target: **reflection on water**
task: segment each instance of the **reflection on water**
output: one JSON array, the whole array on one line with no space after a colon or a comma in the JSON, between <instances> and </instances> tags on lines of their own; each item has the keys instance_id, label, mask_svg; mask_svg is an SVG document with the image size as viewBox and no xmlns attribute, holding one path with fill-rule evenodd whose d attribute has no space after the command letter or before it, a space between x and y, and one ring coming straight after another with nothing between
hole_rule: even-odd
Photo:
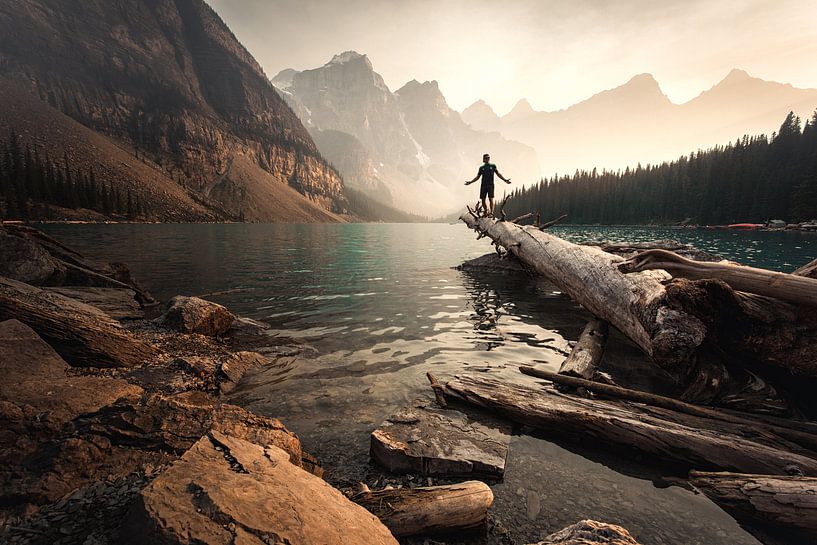
<instances>
[{"instance_id":1,"label":"reflection on water","mask_svg":"<svg viewBox=\"0 0 817 545\"><path fill-rule=\"evenodd\" d=\"M231 399L262 413L280 417L328 467L347 467L347 473L363 474L368 457L368 434L392 411L429 391L424 374L429 370L442 377L464 372L482 372L517 381L532 380L519 374L518 365L533 363L556 370L587 320L587 314L548 282L524 277L459 272L450 268L491 248L460 225L162 225L48 226L47 231L89 256L130 263L135 274L157 297L218 293L210 297L244 315L270 323L282 335L292 337L314 348L304 356L283 358L280 365L251 375ZM513 439L506 480L493 488L497 496L495 514L520 542L535 541L546 533L584 517L622 523L648 544L744 544L757 543L707 500L679 488L657 489L647 480L630 477L541 439L521 435ZM815 255L817 237L805 234L626 229L591 229L562 227L559 234L576 239L640 240L672 237L744 262L786 270L802 265ZM660 378L645 371L649 366L637 349L614 331L605 359L623 383L661 390Z\"/></svg>"}]
</instances>

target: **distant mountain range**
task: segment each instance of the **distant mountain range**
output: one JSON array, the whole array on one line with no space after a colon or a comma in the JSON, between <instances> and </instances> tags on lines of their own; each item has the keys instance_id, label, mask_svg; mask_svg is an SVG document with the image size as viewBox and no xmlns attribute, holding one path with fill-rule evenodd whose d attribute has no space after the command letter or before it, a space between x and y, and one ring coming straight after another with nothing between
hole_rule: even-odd
<instances>
[{"instance_id":1,"label":"distant mountain range","mask_svg":"<svg viewBox=\"0 0 817 545\"><path fill-rule=\"evenodd\" d=\"M662 162L696 150L726 144L746 134L771 134L790 110L804 118L811 117L817 105L817 89L799 89L789 85L755 78L741 70L733 70L723 80L686 103L674 105L663 92L654 77L648 73L635 76L622 86L595 95L564 110L549 112L535 111L526 99L520 100L507 115L500 117L483 101L478 101L462 111L462 119L476 129L496 133L527 144L536 149L543 175L571 174L577 169L622 169L640 164Z\"/></svg>"},{"instance_id":2,"label":"distant mountain range","mask_svg":"<svg viewBox=\"0 0 817 545\"><path fill-rule=\"evenodd\" d=\"M341 176L324 160L307 130L274 89L259 65L211 8L203 0L121 0L114 2L67 2L60 0L24 0L0 3L0 137L4 140L12 129L22 144L51 159L69 177L93 171L98 184L135 198L144 206L144 219L170 221L244 219L250 221L339 221L349 206Z\"/></svg>"},{"instance_id":3,"label":"distant mountain range","mask_svg":"<svg viewBox=\"0 0 817 545\"><path fill-rule=\"evenodd\" d=\"M468 126L457 112L450 108L435 81L421 83L413 79L395 92L390 91L366 55L350 51L335 56L325 65L311 70L297 71L286 68L271 80L308 129L322 154L342 173L347 184L366 193L381 202L412 212L432 216L445 214L476 198L474 186L466 188L462 182L473 177L485 152L491 153L505 175L519 182L536 180L539 176L538 159L531 147L507 139L496 133L487 133Z\"/></svg>"}]
</instances>

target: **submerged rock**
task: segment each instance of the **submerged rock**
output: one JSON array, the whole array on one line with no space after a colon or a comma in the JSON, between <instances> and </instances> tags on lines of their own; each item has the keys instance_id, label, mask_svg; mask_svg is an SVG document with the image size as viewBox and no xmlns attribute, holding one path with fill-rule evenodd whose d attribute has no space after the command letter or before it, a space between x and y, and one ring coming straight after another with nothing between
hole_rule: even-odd
<instances>
[{"instance_id":1,"label":"submerged rock","mask_svg":"<svg viewBox=\"0 0 817 545\"><path fill-rule=\"evenodd\" d=\"M164 327L185 333L196 333L214 337L224 335L234 323L235 317L230 311L221 305L195 297L177 296L171 299L165 313L158 319L160 324Z\"/></svg>"},{"instance_id":2,"label":"submerged rock","mask_svg":"<svg viewBox=\"0 0 817 545\"><path fill-rule=\"evenodd\" d=\"M555 533L551 534L541 541L533 545L640 545L625 528L620 526L589 520L582 520Z\"/></svg>"},{"instance_id":3,"label":"submerged rock","mask_svg":"<svg viewBox=\"0 0 817 545\"><path fill-rule=\"evenodd\" d=\"M428 476L453 475L479 475L501 478L504 474L511 429L507 424L487 418L476 420L461 411L437 408L429 402L418 401L388 418L371 436L371 455L374 460L389 471L397 473L416 473Z\"/></svg>"},{"instance_id":4,"label":"submerged rock","mask_svg":"<svg viewBox=\"0 0 817 545\"><path fill-rule=\"evenodd\" d=\"M495 252L492 252L473 259L467 260L460 265L456 267L457 270L499 272L505 273L510 272L527 272L521 262L512 255L508 254L502 257L498 256Z\"/></svg>"},{"instance_id":5,"label":"submerged rock","mask_svg":"<svg viewBox=\"0 0 817 545\"><path fill-rule=\"evenodd\" d=\"M223 378L219 384L220 393L226 393L234 389L246 372L252 368L261 366L267 364L268 360L262 355L256 352L248 351L240 351L231 354L221 365L221 371Z\"/></svg>"},{"instance_id":6,"label":"submerged rock","mask_svg":"<svg viewBox=\"0 0 817 545\"><path fill-rule=\"evenodd\" d=\"M398 543L386 527L372 514L355 504L322 480L291 464L287 453L272 445L264 447L214 431L202 438L167 470L144 489L125 522L121 537L124 543L154 543L210 545L284 543L293 545L335 543L377 545Z\"/></svg>"}]
</instances>

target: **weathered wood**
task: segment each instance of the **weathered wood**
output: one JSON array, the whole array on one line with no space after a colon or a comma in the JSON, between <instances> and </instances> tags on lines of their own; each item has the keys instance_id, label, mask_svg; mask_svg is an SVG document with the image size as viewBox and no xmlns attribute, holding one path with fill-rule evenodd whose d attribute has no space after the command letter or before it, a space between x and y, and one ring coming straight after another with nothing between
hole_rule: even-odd
<instances>
[{"instance_id":1,"label":"weathered wood","mask_svg":"<svg viewBox=\"0 0 817 545\"><path fill-rule=\"evenodd\" d=\"M470 530L481 528L485 523L488 510L493 502L493 495L489 486L479 481L468 481L463 483L441 486L394 489L371 491L367 489L351 497L352 501L364 507L381 520L395 536L400 537L429 533Z\"/></svg>"},{"instance_id":2,"label":"weathered wood","mask_svg":"<svg viewBox=\"0 0 817 545\"><path fill-rule=\"evenodd\" d=\"M523 214L509 221L512 223L518 224L527 219L528 219L535 216L532 212L528 212L530 213Z\"/></svg>"},{"instance_id":3,"label":"weathered wood","mask_svg":"<svg viewBox=\"0 0 817 545\"><path fill-rule=\"evenodd\" d=\"M632 401L700 417L713 419L767 431L817 453L817 430L808 422L797 422L789 420L776 419L774 423L748 416L688 403L672 398L650 393L565 375L527 366L520 366L519 371L526 375L540 378L575 389L582 389L611 398Z\"/></svg>"},{"instance_id":4,"label":"weathered wood","mask_svg":"<svg viewBox=\"0 0 817 545\"><path fill-rule=\"evenodd\" d=\"M802 387L805 376L817 385L817 316L810 307L793 305L780 300L737 291L721 280L674 278L664 270L648 270L625 274L617 269L624 259L591 246L577 245L529 226L522 226L463 215L460 219L473 229L486 234L532 271L545 277L592 314L608 322L639 346L657 365L670 374L684 391L683 400L717 404L756 412L792 414L791 405L780 397L780 388L806 406L815 404L809 389Z\"/></svg>"},{"instance_id":5,"label":"weathered wood","mask_svg":"<svg viewBox=\"0 0 817 545\"><path fill-rule=\"evenodd\" d=\"M67 287L49 287L44 289L55 292L98 308L116 320L132 320L144 318L145 312L142 306L136 299L137 294L133 289L78 286L71 286Z\"/></svg>"},{"instance_id":6,"label":"weathered wood","mask_svg":"<svg viewBox=\"0 0 817 545\"><path fill-rule=\"evenodd\" d=\"M680 463L688 467L770 474L787 474L794 468L807 475L817 475L817 460L812 452L765 430L681 413L658 407L644 406L628 402L581 398L562 394L552 389L540 389L500 382L486 377L456 377L445 385L445 394L449 398L474 405L499 414L519 423L531 425L547 433L598 441L601 445L615 445L649 454L659 461Z\"/></svg>"},{"instance_id":7,"label":"weathered wood","mask_svg":"<svg viewBox=\"0 0 817 545\"><path fill-rule=\"evenodd\" d=\"M97 367L133 367L150 361L157 356L153 348L138 340L108 315L96 308L60 294L37 288L24 283L0 277L0 320L15 319L26 324L45 340L71 365Z\"/></svg>"},{"instance_id":8,"label":"weathered wood","mask_svg":"<svg viewBox=\"0 0 817 545\"><path fill-rule=\"evenodd\" d=\"M568 217L567 213L562 215L558 217L539 226L539 230L543 230L559 223Z\"/></svg>"},{"instance_id":9,"label":"weathered wood","mask_svg":"<svg viewBox=\"0 0 817 545\"><path fill-rule=\"evenodd\" d=\"M693 485L738 520L748 524L771 525L784 532L798 530L801 534L817 541L817 478L793 476L778 476L730 473L715 473L692 471L689 478Z\"/></svg>"},{"instance_id":10,"label":"weathered wood","mask_svg":"<svg viewBox=\"0 0 817 545\"><path fill-rule=\"evenodd\" d=\"M574 300L600 319L605 320L625 334L661 366L677 375L687 373L692 357L706 336L706 328L697 318L671 308L664 302L665 289L661 282L670 278L666 273L654 271L624 275L616 267L623 259L594 247L574 244L533 227L515 225L507 222L496 222L488 218L476 219L464 213L460 219L473 229L483 232L537 272L547 278Z\"/></svg>"},{"instance_id":11,"label":"weathered wood","mask_svg":"<svg viewBox=\"0 0 817 545\"><path fill-rule=\"evenodd\" d=\"M726 262L711 263L690 260L667 250L654 249L642 252L618 266L621 271L631 273L661 269L676 277L681 277L694 280L707 279L718 279L723 281L735 290L771 297L799 305L817 306L817 279L797 275L778 272Z\"/></svg>"},{"instance_id":12,"label":"weathered wood","mask_svg":"<svg viewBox=\"0 0 817 545\"><path fill-rule=\"evenodd\" d=\"M812 278L817 278L817 258L807 264L795 270L792 274L805 277Z\"/></svg>"},{"instance_id":13,"label":"weathered wood","mask_svg":"<svg viewBox=\"0 0 817 545\"><path fill-rule=\"evenodd\" d=\"M609 329L607 322L603 320L594 319L587 324L570 354L562 364L559 370L559 374L582 378L588 380L592 379L603 356L604 350L608 335Z\"/></svg>"}]
</instances>

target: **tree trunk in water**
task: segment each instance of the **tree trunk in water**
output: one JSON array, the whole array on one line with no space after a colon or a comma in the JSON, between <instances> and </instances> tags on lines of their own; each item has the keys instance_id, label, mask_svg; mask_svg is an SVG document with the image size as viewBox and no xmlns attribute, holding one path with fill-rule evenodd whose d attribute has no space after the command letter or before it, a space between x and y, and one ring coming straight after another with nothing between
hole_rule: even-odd
<instances>
[{"instance_id":1,"label":"tree trunk in water","mask_svg":"<svg viewBox=\"0 0 817 545\"><path fill-rule=\"evenodd\" d=\"M813 306L817 306L817 280L803 276L772 271L730 263L720 262L716 263L693 261L667 250L655 249L642 252L619 265L620 270L627 273L643 272L649 270L663 270L674 276L695 280L716 279L723 281L733 289L777 299L791 303Z\"/></svg>"},{"instance_id":2,"label":"tree trunk in water","mask_svg":"<svg viewBox=\"0 0 817 545\"><path fill-rule=\"evenodd\" d=\"M794 467L808 475L817 475L817 454L764 429L752 426L695 416L657 407L644 406L627 402L587 399L561 394L551 389L539 389L504 383L481 377L459 377L445 384L444 393L448 398L471 404L502 415L514 421L532 426L549 433L594 440L603 445L610 444L641 451L654 457L659 461L679 463L688 467L786 475Z\"/></svg>"},{"instance_id":3,"label":"tree trunk in water","mask_svg":"<svg viewBox=\"0 0 817 545\"><path fill-rule=\"evenodd\" d=\"M778 530L783 532L797 530L799 534L817 542L817 478L793 476L778 476L730 473L713 473L692 471L690 475L691 483L735 518L750 525L773 526Z\"/></svg>"},{"instance_id":4,"label":"tree trunk in water","mask_svg":"<svg viewBox=\"0 0 817 545\"><path fill-rule=\"evenodd\" d=\"M470 227L506 249L528 267L545 277L598 318L606 321L633 341L660 367L669 373L685 391L682 397L688 401L717 404L750 411L773 414L789 414L790 410L773 385L759 377L770 377L800 399L805 406L815 406L811 389L817 382L817 313L807 306L797 306L775 299L736 291L720 280L673 279L664 270L648 270L626 274L618 269L625 260L595 247L577 245L534 228L463 214L460 219Z\"/></svg>"},{"instance_id":5,"label":"tree trunk in water","mask_svg":"<svg viewBox=\"0 0 817 545\"><path fill-rule=\"evenodd\" d=\"M28 325L53 347L70 365L84 367L130 367L144 364L157 356L155 350L134 337L117 322L98 309L54 292L37 288L24 283L0 277L0 320L16 319Z\"/></svg>"},{"instance_id":6,"label":"tree trunk in water","mask_svg":"<svg viewBox=\"0 0 817 545\"><path fill-rule=\"evenodd\" d=\"M559 374L592 380L603 355L608 335L608 325L606 321L595 319L587 324L570 354L562 364L559 370Z\"/></svg>"},{"instance_id":7,"label":"tree trunk in water","mask_svg":"<svg viewBox=\"0 0 817 545\"><path fill-rule=\"evenodd\" d=\"M463 483L442 486L379 490L371 491L367 488L350 498L374 514L398 537L455 530L471 530L479 528L486 522L488 508L493 504L493 495L489 486L479 481L468 481Z\"/></svg>"},{"instance_id":8,"label":"tree trunk in water","mask_svg":"<svg viewBox=\"0 0 817 545\"><path fill-rule=\"evenodd\" d=\"M489 218L475 218L469 214L463 214L460 219L470 227L488 236L553 283L597 317L608 322L625 334L660 365L676 375L685 375L689 370L690 362L706 335L706 330L700 320L671 308L664 302L665 290L661 282L670 278L666 273L655 271L625 275L616 268L624 259L594 247L577 245L529 226L521 226L507 222L498 222Z\"/></svg>"},{"instance_id":9,"label":"tree trunk in water","mask_svg":"<svg viewBox=\"0 0 817 545\"><path fill-rule=\"evenodd\" d=\"M531 367L522 366L518 369L524 374L553 382L558 387L565 386L574 391L582 389L607 398L632 401L691 415L767 430L778 436L817 453L817 426L810 422L782 420L771 422L732 412L688 403L672 398L650 393L565 375ZM435 393L443 389L438 383Z\"/></svg>"}]
</instances>

